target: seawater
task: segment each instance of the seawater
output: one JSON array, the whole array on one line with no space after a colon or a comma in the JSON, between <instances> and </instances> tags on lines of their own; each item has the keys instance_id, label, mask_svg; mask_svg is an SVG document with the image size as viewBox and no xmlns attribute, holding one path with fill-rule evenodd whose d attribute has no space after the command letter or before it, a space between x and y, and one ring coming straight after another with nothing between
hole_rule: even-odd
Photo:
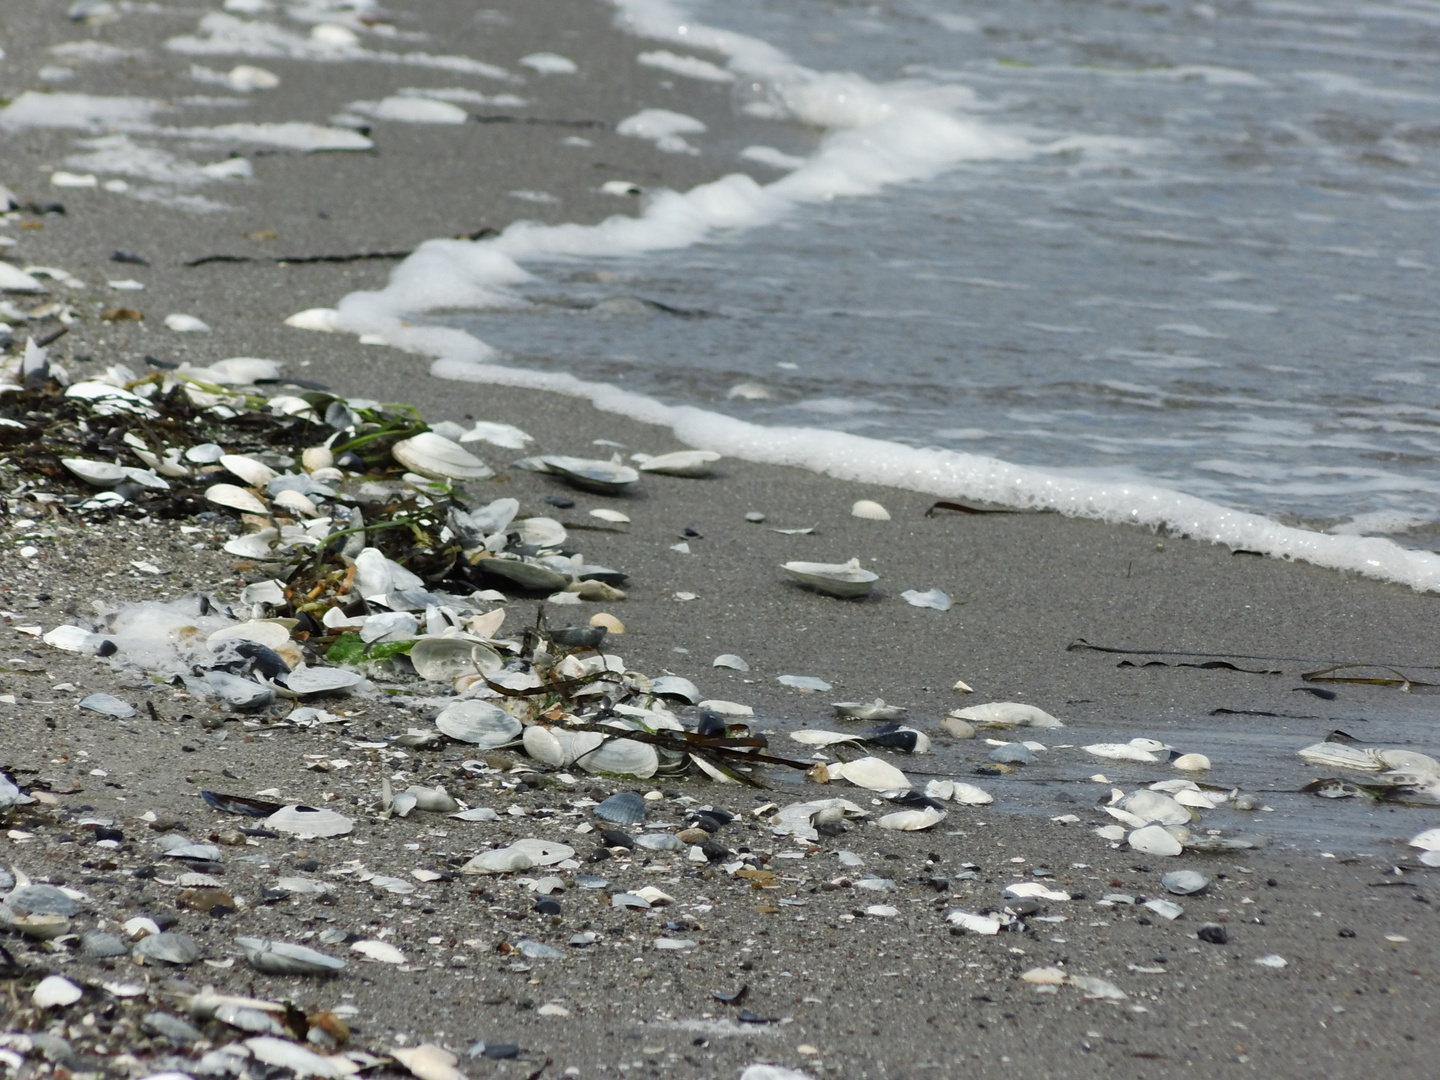
<instances>
[{"instance_id":1,"label":"seawater","mask_svg":"<svg viewBox=\"0 0 1440 1080\"><path fill-rule=\"evenodd\" d=\"M1431 547L1440 531L1440 316L1435 284L1440 258L1440 3L1102 5L914 2L862 6L817 0L668 3L619 0L636 30L737 71L736 107L826 129L819 153L789 176L750 165L759 180L654 201L645 221L589 230L517 227L489 246L434 249L401 269L391 290L347 299L348 322L441 357L436 374L568 388L674 425L681 436L731 451L961 496L996 497L1114 519L1191 527L1195 534L1435 588L1434 557L1320 536L1390 535L1411 548ZM424 319L451 332L397 332L392 318L439 276L449 278L448 300L473 310ZM813 428L874 440L811 439ZM799 437L813 450L800 456L780 448ZM703 154L705 135L685 136Z\"/></svg>"}]
</instances>

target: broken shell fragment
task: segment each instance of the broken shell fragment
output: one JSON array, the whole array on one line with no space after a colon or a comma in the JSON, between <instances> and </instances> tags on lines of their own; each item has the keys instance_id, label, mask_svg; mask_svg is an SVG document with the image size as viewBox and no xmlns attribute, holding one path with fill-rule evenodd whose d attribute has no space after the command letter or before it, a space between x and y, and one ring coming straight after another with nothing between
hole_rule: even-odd
<instances>
[{"instance_id":1,"label":"broken shell fragment","mask_svg":"<svg viewBox=\"0 0 1440 1080\"><path fill-rule=\"evenodd\" d=\"M205 489L205 498L209 502L245 513L264 515L268 513L267 507L257 496L238 486L227 484L215 484Z\"/></svg>"},{"instance_id":2,"label":"broken shell fragment","mask_svg":"<svg viewBox=\"0 0 1440 1080\"><path fill-rule=\"evenodd\" d=\"M427 1043L412 1047L394 1047L389 1051L392 1058L401 1064L419 1080L466 1080L465 1074L457 1068L458 1057L436 1045Z\"/></svg>"},{"instance_id":3,"label":"broken shell fragment","mask_svg":"<svg viewBox=\"0 0 1440 1080\"><path fill-rule=\"evenodd\" d=\"M721 455L713 451L701 450L683 450L648 458L638 466L640 471L689 478L700 478L710 475L712 465L720 459Z\"/></svg>"},{"instance_id":4,"label":"broken shell fragment","mask_svg":"<svg viewBox=\"0 0 1440 1080\"><path fill-rule=\"evenodd\" d=\"M494 476L493 470L478 457L454 442L432 432L423 433L397 442L391 448L392 456L404 467L431 479L444 480L483 480Z\"/></svg>"},{"instance_id":5,"label":"broken shell fragment","mask_svg":"<svg viewBox=\"0 0 1440 1080\"><path fill-rule=\"evenodd\" d=\"M353 821L333 811L301 805L292 805L284 807L264 819L265 826L283 833L300 836L328 837L348 834L353 827Z\"/></svg>"},{"instance_id":6,"label":"broken shell fragment","mask_svg":"<svg viewBox=\"0 0 1440 1080\"><path fill-rule=\"evenodd\" d=\"M845 563L837 564L797 561L782 564L781 568L795 581L816 591L833 596L846 599L863 597L869 594L878 578L878 574L862 568L857 557Z\"/></svg>"},{"instance_id":7,"label":"broken shell fragment","mask_svg":"<svg viewBox=\"0 0 1440 1080\"><path fill-rule=\"evenodd\" d=\"M880 503L870 500L858 500L852 505L851 513L853 517L867 520L884 521L891 520L891 515Z\"/></svg>"},{"instance_id":8,"label":"broken shell fragment","mask_svg":"<svg viewBox=\"0 0 1440 1080\"><path fill-rule=\"evenodd\" d=\"M945 811L927 807L923 809L907 810L882 816L878 822L880 828L896 831L919 831L930 828L944 819L947 815Z\"/></svg>"}]
</instances>

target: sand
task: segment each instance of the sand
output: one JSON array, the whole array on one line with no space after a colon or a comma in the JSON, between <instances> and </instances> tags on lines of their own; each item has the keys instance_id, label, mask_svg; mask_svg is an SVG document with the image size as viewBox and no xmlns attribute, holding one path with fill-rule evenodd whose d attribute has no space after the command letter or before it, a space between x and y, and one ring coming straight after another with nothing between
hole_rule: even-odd
<instances>
[{"instance_id":1,"label":"sand","mask_svg":"<svg viewBox=\"0 0 1440 1080\"><path fill-rule=\"evenodd\" d=\"M1434 598L1389 585L1134 530L1040 514L928 514L931 498L728 460L706 481L647 476L634 497L596 498L510 466L517 454L483 448L501 477L470 490L587 526L597 505L623 509L629 526L573 532L586 557L629 573L615 648L638 671L687 675L709 696L751 704L775 751L804 757L784 733L800 726L858 728L832 718L831 701L885 698L936 740L933 756L895 760L912 778L955 777L991 790L994 806L957 807L929 833L890 833L868 824L808 846L772 837L748 812L764 803L840 795L883 814L868 792L773 771L761 793L689 779L655 783L650 821L681 823L693 806L721 805L741 815L715 839L768 858L765 888L665 852L581 863L615 887L566 890L557 919L531 911L536 896L521 881L455 874L477 850L530 835L566 840L584 861L597 846L573 801L635 786L595 780L515 791L502 773L471 774L463 746L391 756L368 744L428 722L433 709L368 698L332 705L344 722L303 731L218 713L175 689L50 649L19 629L91 614L90 604L237 591L243 572L215 548L221 533L163 522L13 526L35 503L12 504L0 553L6 744L0 767L46 801L15 816L6 865L87 891L93 902L78 929L143 913L171 917L219 963L175 972L81 959L12 938L20 995L51 970L88 984L149 981L151 1009L174 1004L175 979L322 1008L353 1005L354 1045L373 1051L430 1040L452 1048L468 1076L625 1072L725 1077L758 1060L843 1077L1275 1074L1420 1075L1434 1046L1437 934L1428 875L1402 841L1436 822L1436 812L1298 794L1315 775L1293 752L1339 727L1367 743L1433 751L1434 697L1377 686L1335 685L1328 701L1301 677L1335 663L1387 663L1422 681L1433 661ZM183 264L206 255L288 256L392 251L521 219L594 221L629 204L595 190L606 179L685 187L735 168L734 149L759 139L733 111L728 91L634 65L641 44L614 31L604 5L508 4L506 25L453 5L404 3L398 25L433 33L444 49L510 67L531 50L561 51L581 64L578 78L527 76L528 115L612 124L641 107L660 105L701 117L723 136L701 156L666 155L602 128L473 123L459 128L376 124L367 154L257 155L254 182L202 189L235 210L195 215L101 191L47 188L46 178L73 150L71 133L7 133L4 181L25 200L61 197L66 215L25 215L13 261L62 267L90 285L71 297L79 316L54 353L75 374L123 364L267 355L339 393L415 404L429 420L497 419L524 427L543 451L593 455L678 449L673 435L553 394L436 381L424 359L282 326L284 316L381 282L392 260ZM1270 838L1264 849L1160 860L1095 836L1109 791L1176 776L1168 767L1099 761L1078 748L1139 735L1212 757L1204 782L1254 792L1272 812L1208 811L1198 829ZM224 847L222 882L239 907L223 919L185 908L144 813L202 840L248 823L205 807L199 789L248 795L274 788L290 799L334 803L358 818L351 837ZM246 119L318 118L401 85L457 83L441 73L263 60L284 82L245 112ZM184 78L191 62L153 44L194 27L194 13L132 14L93 33L149 52L125 65L87 67L62 89L175 98L210 90ZM332 982L258 975L233 954L237 933L298 939L328 929L394 942L408 959L403 968L360 962ZM1031 702L1064 719L1035 764L1003 777L975 775L990 747L940 733L948 710L985 700ZM64 1014L87 1069L136 1075L185 1064L97 990ZM4 95L32 87L49 45L89 34L40 9L6 15ZM499 811L493 824L370 815L382 780L445 784L458 798ZM1074 896L1046 904L1024 933L955 936L945 913L999 906L1005 885L1039 879ZM778 563L854 557L881 574L871 600L840 602L788 584ZM1183 866L1213 878L1175 923L1112 896L1160 897L1159 874ZM1051 964L1118 985L1124 1000L1090 1000L1077 985L1041 993L1019 973ZM278 876L299 871L334 885L330 903L268 894ZM651 883L676 899L648 913L611 908L608 894ZM141 709L123 722L75 709L90 691L117 693ZM901 591L939 587L957 602L945 613L905 605ZM81 819L107 817L125 836L118 849L97 849ZM160 326L170 311L203 317L213 333L179 336ZM519 1059L464 1058L477 1039L520 1047ZM362 870L414 881L415 893L394 895L361 880ZM528 959L511 951L523 937L556 945L562 959ZM145 312L141 323L101 323L98 310L119 302ZM783 673L823 678L833 690L806 694L776 682ZM852 518L858 498L884 503L890 522ZM79 1026L88 1010L116 1029L99 1041ZM101 290L108 277L143 278L140 294ZM108 262L117 247L146 254L149 268ZM709 666L720 652L744 656L748 674ZM518 600L506 627L532 622L536 601ZM12 1030L40 1030L52 1020L15 1011ZM1207 922L1227 927L1228 945L1195 937ZM558 204L512 199L510 190L547 190ZM893 890L855 887L863 873L894 882ZM1078 641L1145 652L1114 654L1070 647ZM601 935L588 949L565 945L583 929ZM656 947L662 937L696 942L682 951ZM738 1006L713 999L747 986ZM562 146L573 129L595 146Z\"/></svg>"}]
</instances>

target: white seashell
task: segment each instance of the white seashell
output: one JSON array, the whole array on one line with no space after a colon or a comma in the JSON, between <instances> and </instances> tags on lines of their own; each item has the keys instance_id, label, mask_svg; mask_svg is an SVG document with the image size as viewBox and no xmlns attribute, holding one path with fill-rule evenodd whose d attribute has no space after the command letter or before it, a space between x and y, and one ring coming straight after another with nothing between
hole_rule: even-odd
<instances>
[{"instance_id":1,"label":"white seashell","mask_svg":"<svg viewBox=\"0 0 1440 1080\"><path fill-rule=\"evenodd\" d=\"M528 755L538 761L553 768L567 768L575 761L575 751L572 732L542 724L533 724L525 727L521 742Z\"/></svg>"},{"instance_id":2,"label":"white seashell","mask_svg":"<svg viewBox=\"0 0 1440 1080\"><path fill-rule=\"evenodd\" d=\"M559 476L578 488L603 494L617 494L639 479L639 473L633 468L607 461L558 455L548 455L538 458L539 462L551 473Z\"/></svg>"},{"instance_id":3,"label":"white seashell","mask_svg":"<svg viewBox=\"0 0 1440 1080\"><path fill-rule=\"evenodd\" d=\"M575 758L575 766L588 772L607 775L626 776L644 779L654 776L659 766L659 757L655 747L647 744L624 738L613 737L607 739L597 748Z\"/></svg>"},{"instance_id":4,"label":"white seashell","mask_svg":"<svg viewBox=\"0 0 1440 1080\"><path fill-rule=\"evenodd\" d=\"M476 441L484 441L506 449L523 450L533 439L529 434L518 428L507 424L483 421L476 421L470 430L459 436L457 440L462 443Z\"/></svg>"},{"instance_id":5,"label":"white seashell","mask_svg":"<svg viewBox=\"0 0 1440 1080\"><path fill-rule=\"evenodd\" d=\"M1158 856L1179 856L1183 850L1183 845L1161 825L1151 824L1135 830L1129 834L1128 841L1130 847L1141 852Z\"/></svg>"},{"instance_id":6,"label":"white seashell","mask_svg":"<svg viewBox=\"0 0 1440 1080\"><path fill-rule=\"evenodd\" d=\"M481 852L458 869L461 873L478 875L501 874L515 872L529 869L535 865L528 854L508 847Z\"/></svg>"},{"instance_id":7,"label":"white seashell","mask_svg":"<svg viewBox=\"0 0 1440 1080\"><path fill-rule=\"evenodd\" d=\"M274 680L301 697L330 693L350 689L363 681L362 676L355 672L337 668L300 666L289 674L280 677Z\"/></svg>"},{"instance_id":8,"label":"white seashell","mask_svg":"<svg viewBox=\"0 0 1440 1080\"><path fill-rule=\"evenodd\" d=\"M302 463L305 469L312 472L319 469L334 468L335 458L329 447L324 446L308 447L302 453Z\"/></svg>"},{"instance_id":9,"label":"white seashell","mask_svg":"<svg viewBox=\"0 0 1440 1080\"><path fill-rule=\"evenodd\" d=\"M721 654L712 661L712 666L729 668L747 673L750 669L750 665L742 658L734 654Z\"/></svg>"},{"instance_id":10,"label":"white seashell","mask_svg":"<svg viewBox=\"0 0 1440 1080\"><path fill-rule=\"evenodd\" d=\"M310 948L285 942L249 937L238 937L234 940L241 948L250 964L258 970L270 974L336 975L346 967L345 962Z\"/></svg>"},{"instance_id":11,"label":"white seashell","mask_svg":"<svg viewBox=\"0 0 1440 1080\"><path fill-rule=\"evenodd\" d=\"M68 471L91 486L102 488L113 488L127 477L125 467L113 463L76 458L64 458L60 461Z\"/></svg>"},{"instance_id":12,"label":"white seashell","mask_svg":"<svg viewBox=\"0 0 1440 1080\"><path fill-rule=\"evenodd\" d=\"M1099 977L1078 975L1070 975L1068 983L1084 991L1087 998L1094 1000L1125 1000L1129 996L1109 981Z\"/></svg>"},{"instance_id":13,"label":"white seashell","mask_svg":"<svg viewBox=\"0 0 1440 1080\"><path fill-rule=\"evenodd\" d=\"M256 357L233 357L218 361L205 367L188 372L183 364L176 374L187 374L223 385L247 386L264 381L275 381L281 378L282 362Z\"/></svg>"},{"instance_id":14,"label":"white seashell","mask_svg":"<svg viewBox=\"0 0 1440 1080\"><path fill-rule=\"evenodd\" d=\"M0 262L0 292L43 293L47 291L39 279L6 262Z\"/></svg>"},{"instance_id":15,"label":"white seashell","mask_svg":"<svg viewBox=\"0 0 1440 1080\"><path fill-rule=\"evenodd\" d=\"M1178 757L1171 763L1173 768L1184 771L1197 772L1207 771L1211 769L1211 761L1207 756L1197 753L1188 753Z\"/></svg>"},{"instance_id":16,"label":"white seashell","mask_svg":"<svg viewBox=\"0 0 1440 1080\"><path fill-rule=\"evenodd\" d=\"M789 732L789 738L804 745L822 747L844 742L857 743L862 741L859 735L808 729Z\"/></svg>"},{"instance_id":17,"label":"white seashell","mask_svg":"<svg viewBox=\"0 0 1440 1080\"><path fill-rule=\"evenodd\" d=\"M870 500L859 500L852 505L851 512L852 516L866 520L885 521L891 520L891 515L880 503Z\"/></svg>"},{"instance_id":18,"label":"white seashell","mask_svg":"<svg viewBox=\"0 0 1440 1080\"><path fill-rule=\"evenodd\" d=\"M54 628L43 635L42 639L46 644L63 651L78 653L93 653L99 642L99 637L79 626L63 625Z\"/></svg>"},{"instance_id":19,"label":"white seashell","mask_svg":"<svg viewBox=\"0 0 1440 1080\"><path fill-rule=\"evenodd\" d=\"M998 934L1002 924L998 917L991 915L980 915L958 910L950 912L946 918L947 922L960 928L967 932L987 936L993 936Z\"/></svg>"},{"instance_id":20,"label":"white seashell","mask_svg":"<svg viewBox=\"0 0 1440 1080\"><path fill-rule=\"evenodd\" d=\"M1160 762L1160 757L1153 751L1131 744L1102 743L1089 745L1082 748L1085 752L1105 759L1151 763Z\"/></svg>"},{"instance_id":21,"label":"white seashell","mask_svg":"<svg viewBox=\"0 0 1440 1080\"><path fill-rule=\"evenodd\" d=\"M994 800L991 794L976 786L960 782L947 780L930 780L924 790L924 794L932 798L957 802L966 805L990 805Z\"/></svg>"},{"instance_id":22,"label":"white seashell","mask_svg":"<svg viewBox=\"0 0 1440 1080\"><path fill-rule=\"evenodd\" d=\"M353 1071L354 1064L343 1058L332 1060L285 1039L268 1035L262 1035L246 1039L244 1043L256 1060L266 1064L290 1070L298 1080L313 1076L325 1080L337 1080Z\"/></svg>"},{"instance_id":23,"label":"white seashell","mask_svg":"<svg viewBox=\"0 0 1440 1080\"><path fill-rule=\"evenodd\" d=\"M484 574L501 577L514 586L531 591L554 592L564 590L571 582L571 577L531 560L503 556L481 559L477 565Z\"/></svg>"},{"instance_id":24,"label":"white seashell","mask_svg":"<svg viewBox=\"0 0 1440 1080\"><path fill-rule=\"evenodd\" d=\"M845 702L831 703L837 717L867 721L893 722L902 719L908 711L905 707L888 705L880 697L873 702Z\"/></svg>"},{"instance_id":25,"label":"white seashell","mask_svg":"<svg viewBox=\"0 0 1440 1080\"><path fill-rule=\"evenodd\" d=\"M222 551L244 558L259 560L274 560L275 554L272 549L272 541L278 537L278 532L273 529L266 529L258 532L235 537L222 544Z\"/></svg>"},{"instance_id":26,"label":"white seashell","mask_svg":"<svg viewBox=\"0 0 1440 1080\"><path fill-rule=\"evenodd\" d=\"M949 611L953 605L953 601L949 595L936 587L923 592L913 589L902 592L902 598L911 606L942 611Z\"/></svg>"},{"instance_id":27,"label":"white seashell","mask_svg":"<svg viewBox=\"0 0 1440 1080\"><path fill-rule=\"evenodd\" d=\"M724 716L749 717L754 715L754 710L751 706L722 699L707 699L699 702L698 707L716 712Z\"/></svg>"},{"instance_id":28,"label":"white seashell","mask_svg":"<svg viewBox=\"0 0 1440 1080\"><path fill-rule=\"evenodd\" d=\"M813 825L817 817L837 811L843 816L863 816L865 811L855 803L839 798L831 798L791 804L781 808L771 823L771 831L779 836L791 835L798 840L817 841L819 834Z\"/></svg>"},{"instance_id":29,"label":"white seashell","mask_svg":"<svg viewBox=\"0 0 1440 1080\"><path fill-rule=\"evenodd\" d=\"M466 1080L465 1074L456 1067L458 1058L441 1047L427 1043L412 1047L396 1047L389 1049L390 1056L420 1080Z\"/></svg>"},{"instance_id":30,"label":"white seashell","mask_svg":"<svg viewBox=\"0 0 1440 1080\"><path fill-rule=\"evenodd\" d=\"M224 640L245 640L261 644L273 650L278 650L290 640L290 630L286 622L266 620L250 620L225 627L210 634L206 640L207 647L213 650Z\"/></svg>"},{"instance_id":31,"label":"white seashell","mask_svg":"<svg viewBox=\"0 0 1440 1080\"><path fill-rule=\"evenodd\" d=\"M1164 793L1143 789L1134 792L1119 801L1117 807L1139 818L1146 824L1176 825L1189 824L1194 818L1192 812Z\"/></svg>"},{"instance_id":32,"label":"white seashell","mask_svg":"<svg viewBox=\"0 0 1440 1080\"><path fill-rule=\"evenodd\" d=\"M311 308L296 313L284 320L284 325L306 330L329 333L337 332L339 315L337 309L321 308Z\"/></svg>"},{"instance_id":33,"label":"white seashell","mask_svg":"<svg viewBox=\"0 0 1440 1080\"><path fill-rule=\"evenodd\" d=\"M500 671L504 662L497 652L480 640L465 636L435 637L427 636L417 640L410 650L410 662L422 679L433 682L450 683L464 675L489 674Z\"/></svg>"},{"instance_id":34,"label":"white seashell","mask_svg":"<svg viewBox=\"0 0 1440 1080\"><path fill-rule=\"evenodd\" d=\"M1431 828L1418 834L1408 841L1407 845L1426 851L1440 851L1440 828Z\"/></svg>"},{"instance_id":35,"label":"white seashell","mask_svg":"<svg viewBox=\"0 0 1440 1080\"><path fill-rule=\"evenodd\" d=\"M695 705L702 699L703 695L692 681L684 677L671 675L655 678L651 684L651 693L658 696L678 697L688 705Z\"/></svg>"},{"instance_id":36,"label":"white seashell","mask_svg":"<svg viewBox=\"0 0 1440 1080\"><path fill-rule=\"evenodd\" d=\"M79 1000L83 995L83 989L62 976L52 974L41 981L32 992L32 1001L35 1007L42 1010L59 1006L67 1006Z\"/></svg>"},{"instance_id":37,"label":"white seashell","mask_svg":"<svg viewBox=\"0 0 1440 1080\"><path fill-rule=\"evenodd\" d=\"M1003 894L1006 899L1041 899L1051 901L1067 901L1071 899L1069 893L1052 889L1040 882L1019 882L1006 887Z\"/></svg>"},{"instance_id":38,"label":"white seashell","mask_svg":"<svg viewBox=\"0 0 1440 1080\"><path fill-rule=\"evenodd\" d=\"M1062 985L1068 980L1068 975L1063 969L1051 967L1033 968L1026 971L1020 976L1022 980L1035 985Z\"/></svg>"},{"instance_id":39,"label":"white seashell","mask_svg":"<svg viewBox=\"0 0 1440 1080\"><path fill-rule=\"evenodd\" d=\"M283 833L300 836L327 837L349 834L353 827L353 821L331 810L291 804L264 819L265 826Z\"/></svg>"},{"instance_id":40,"label":"white seashell","mask_svg":"<svg viewBox=\"0 0 1440 1080\"><path fill-rule=\"evenodd\" d=\"M844 564L828 564L812 562L796 561L783 564L781 568L795 580L817 591L842 598L856 598L868 595L879 575L862 568L857 557Z\"/></svg>"},{"instance_id":41,"label":"white seashell","mask_svg":"<svg viewBox=\"0 0 1440 1080\"><path fill-rule=\"evenodd\" d=\"M520 520L514 524L519 534L520 543L540 548L556 548L564 544L567 538L566 530L560 522L550 517L535 517Z\"/></svg>"},{"instance_id":42,"label":"white seashell","mask_svg":"<svg viewBox=\"0 0 1440 1080\"><path fill-rule=\"evenodd\" d=\"M175 332L188 333L207 333L211 331L211 327L197 317L181 313L172 313L164 318L164 325L169 329Z\"/></svg>"},{"instance_id":43,"label":"white seashell","mask_svg":"<svg viewBox=\"0 0 1440 1080\"><path fill-rule=\"evenodd\" d=\"M1177 870L1162 875L1161 882L1167 891L1175 895L1190 895L1199 893L1208 888L1211 882L1205 875L1193 870Z\"/></svg>"},{"instance_id":44,"label":"white seashell","mask_svg":"<svg viewBox=\"0 0 1440 1080\"><path fill-rule=\"evenodd\" d=\"M883 816L878 821L879 826L884 829L898 831L920 831L932 827L947 816L946 812L930 807L921 809L901 811Z\"/></svg>"},{"instance_id":45,"label":"white seashell","mask_svg":"<svg viewBox=\"0 0 1440 1080\"><path fill-rule=\"evenodd\" d=\"M444 480L482 480L494 476L493 470L480 459L456 443L432 432L425 432L394 444L391 449L392 456L403 466L429 478Z\"/></svg>"},{"instance_id":46,"label":"white seashell","mask_svg":"<svg viewBox=\"0 0 1440 1080\"><path fill-rule=\"evenodd\" d=\"M254 487L263 487L278 476L278 472L254 458L246 455L226 454L221 456L219 462L225 469L241 479L248 485Z\"/></svg>"},{"instance_id":47,"label":"white seashell","mask_svg":"<svg viewBox=\"0 0 1440 1080\"><path fill-rule=\"evenodd\" d=\"M1064 726L1062 722L1038 707L1024 703L1008 702L993 702L951 711L948 715L975 723L1011 727L1059 728Z\"/></svg>"},{"instance_id":48,"label":"white seashell","mask_svg":"<svg viewBox=\"0 0 1440 1080\"><path fill-rule=\"evenodd\" d=\"M265 515L269 510L260 499L249 491L234 485L226 484L214 484L205 489L205 498L209 502L245 513Z\"/></svg>"},{"instance_id":49,"label":"white seashell","mask_svg":"<svg viewBox=\"0 0 1440 1080\"><path fill-rule=\"evenodd\" d=\"M513 742L522 735L522 723L503 709L489 702L471 699L455 702L444 709L435 717L435 725L444 734L457 741L475 745L483 749L493 749Z\"/></svg>"},{"instance_id":50,"label":"white seashell","mask_svg":"<svg viewBox=\"0 0 1440 1080\"><path fill-rule=\"evenodd\" d=\"M372 940L361 940L353 943L350 949L375 962L395 964L404 964L406 959L400 950L391 944L382 941Z\"/></svg>"},{"instance_id":51,"label":"white seashell","mask_svg":"<svg viewBox=\"0 0 1440 1080\"><path fill-rule=\"evenodd\" d=\"M257 89L272 89L278 86L280 82L278 76L264 69L252 65L242 64L234 67L228 72L225 78L231 89L241 92L246 92Z\"/></svg>"},{"instance_id":52,"label":"white seashell","mask_svg":"<svg viewBox=\"0 0 1440 1080\"><path fill-rule=\"evenodd\" d=\"M719 453L703 450L678 451L649 458L639 465L640 471L689 478L700 478L710 474L712 465L722 457Z\"/></svg>"},{"instance_id":53,"label":"white seashell","mask_svg":"<svg viewBox=\"0 0 1440 1080\"><path fill-rule=\"evenodd\" d=\"M608 508L596 508L589 511L589 515L598 519L618 524L629 523L631 520L629 516L619 511Z\"/></svg>"},{"instance_id":54,"label":"white seashell","mask_svg":"<svg viewBox=\"0 0 1440 1080\"><path fill-rule=\"evenodd\" d=\"M832 778L840 777L857 786L876 791L888 791L911 788L911 783L903 772L882 759L868 756L844 764L830 767L828 772Z\"/></svg>"},{"instance_id":55,"label":"white seashell","mask_svg":"<svg viewBox=\"0 0 1440 1080\"><path fill-rule=\"evenodd\" d=\"M1180 905L1168 900L1156 898L1145 902L1143 906L1158 915L1170 921L1177 920L1185 911Z\"/></svg>"}]
</instances>

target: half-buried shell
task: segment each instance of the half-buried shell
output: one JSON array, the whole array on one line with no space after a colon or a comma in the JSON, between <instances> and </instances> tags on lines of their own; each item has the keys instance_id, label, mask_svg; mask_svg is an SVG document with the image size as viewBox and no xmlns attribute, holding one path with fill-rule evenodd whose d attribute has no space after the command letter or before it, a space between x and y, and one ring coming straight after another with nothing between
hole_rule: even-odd
<instances>
[{"instance_id":1,"label":"half-buried shell","mask_svg":"<svg viewBox=\"0 0 1440 1080\"><path fill-rule=\"evenodd\" d=\"M795 561L784 564L780 567L796 581L816 591L841 598L858 598L868 595L878 578L878 574L862 568L857 557L843 564L829 564L813 562Z\"/></svg>"},{"instance_id":2,"label":"half-buried shell","mask_svg":"<svg viewBox=\"0 0 1440 1080\"><path fill-rule=\"evenodd\" d=\"M353 821L331 810L299 805L290 805L282 808L264 819L264 823L267 827L286 834L301 836L328 837L348 834L353 827Z\"/></svg>"}]
</instances>

